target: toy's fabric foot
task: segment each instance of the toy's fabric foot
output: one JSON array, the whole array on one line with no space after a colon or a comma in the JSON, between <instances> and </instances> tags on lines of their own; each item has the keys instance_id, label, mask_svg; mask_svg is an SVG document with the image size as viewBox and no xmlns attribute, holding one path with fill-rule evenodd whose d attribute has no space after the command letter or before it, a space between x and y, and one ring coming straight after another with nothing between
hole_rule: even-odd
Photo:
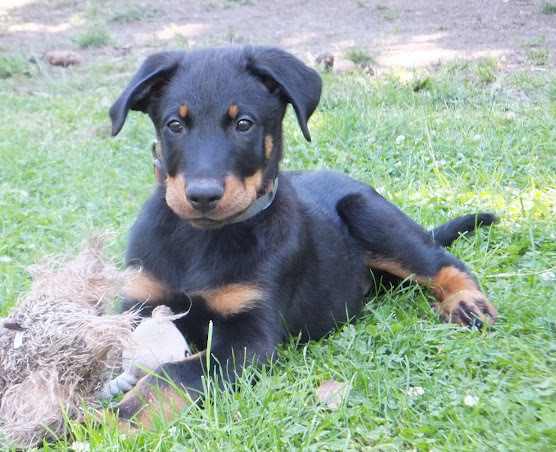
<instances>
[{"instance_id":1,"label":"toy's fabric foot","mask_svg":"<svg viewBox=\"0 0 556 452\"><path fill-rule=\"evenodd\" d=\"M116 377L106 384L101 394L101 398L110 399L117 395L123 394L128 392L138 383L138 378L130 373L125 372L120 375Z\"/></svg>"}]
</instances>

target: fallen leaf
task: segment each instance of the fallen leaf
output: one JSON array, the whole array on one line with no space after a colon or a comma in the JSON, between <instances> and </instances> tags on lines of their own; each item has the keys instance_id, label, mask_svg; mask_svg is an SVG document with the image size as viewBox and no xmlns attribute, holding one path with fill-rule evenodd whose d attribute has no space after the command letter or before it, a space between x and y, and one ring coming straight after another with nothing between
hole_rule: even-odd
<instances>
[{"instance_id":1,"label":"fallen leaf","mask_svg":"<svg viewBox=\"0 0 556 452\"><path fill-rule=\"evenodd\" d=\"M324 404L330 410L334 411L338 409L349 394L349 393L352 388L350 384L345 383L341 383L335 380L327 380L318 387L317 392L317 397L318 401Z\"/></svg>"}]
</instances>

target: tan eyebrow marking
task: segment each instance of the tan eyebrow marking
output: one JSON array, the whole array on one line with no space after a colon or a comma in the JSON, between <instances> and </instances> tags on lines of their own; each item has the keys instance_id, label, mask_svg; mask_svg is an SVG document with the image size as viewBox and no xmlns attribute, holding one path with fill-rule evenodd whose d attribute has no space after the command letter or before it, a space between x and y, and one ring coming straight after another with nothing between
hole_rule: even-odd
<instances>
[{"instance_id":1,"label":"tan eyebrow marking","mask_svg":"<svg viewBox=\"0 0 556 452\"><path fill-rule=\"evenodd\" d=\"M237 116L239 110L237 105L233 104L229 107L229 108L228 112L230 117L233 119L234 118Z\"/></svg>"},{"instance_id":2,"label":"tan eyebrow marking","mask_svg":"<svg viewBox=\"0 0 556 452\"><path fill-rule=\"evenodd\" d=\"M185 118L187 114L188 110L187 106L185 104L180 106L179 113L182 118Z\"/></svg>"}]
</instances>

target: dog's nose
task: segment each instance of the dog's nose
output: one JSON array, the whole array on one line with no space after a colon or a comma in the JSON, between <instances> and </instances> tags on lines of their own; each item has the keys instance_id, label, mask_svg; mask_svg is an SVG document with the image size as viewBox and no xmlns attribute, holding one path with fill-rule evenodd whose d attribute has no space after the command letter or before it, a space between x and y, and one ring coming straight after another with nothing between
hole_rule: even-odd
<instances>
[{"instance_id":1,"label":"dog's nose","mask_svg":"<svg viewBox=\"0 0 556 452\"><path fill-rule=\"evenodd\" d=\"M222 184L216 180L208 179L200 179L191 181L188 183L185 191L186 198L196 210L205 213L215 208L219 200L224 196L224 188Z\"/></svg>"}]
</instances>

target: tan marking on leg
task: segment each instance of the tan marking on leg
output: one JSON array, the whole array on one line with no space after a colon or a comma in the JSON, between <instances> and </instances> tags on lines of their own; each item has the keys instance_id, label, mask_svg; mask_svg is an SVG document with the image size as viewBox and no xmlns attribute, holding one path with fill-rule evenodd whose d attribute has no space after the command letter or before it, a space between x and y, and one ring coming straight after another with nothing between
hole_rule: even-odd
<instances>
[{"instance_id":1,"label":"tan marking on leg","mask_svg":"<svg viewBox=\"0 0 556 452\"><path fill-rule=\"evenodd\" d=\"M464 290L478 290L478 287L474 280L465 272L451 266L447 267L443 267L431 280L431 287L436 297L440 300L442 300Z\"/></svg>"},{"instance_id":2,"label":"tan marking on leg","mask_svg":"<svg viewBox=\"0 0 556 452\"><path fill-rule=\"evenodd\" d=\"M374 258L370 255L365 255L365 264L371 268L385 271L402 279L410 277L412 281L422 285L429 285L438 301L433 307L443 321L451 321L464 325L469 325L469 319L475 316L492 324L494 323L498 314L497 310L481 291L477 284L469 274L452 266L444 267L432 278L426 276L413 274L397 262L385 259Z\"/></svg>"},{"instance_id":3,"label":"tan marking on leg","mask_svg":"<svg viewBox=\"0 0 556 452\"><path fill-rule=\"evenodd\" d=\"M181 105L179 109L179 113L182 118L185 118L187 115L188 111L188 107L184 104L185 105Z\"/></svg>"},{"instance_id":4,"label":"tan marking on leg","mask_svg":"<svg viewBox=\"0 0 556 452\"><path fill-rule=\"evenodd\" d=\"M487 323L494 324L498 315L497 310L482 292L472 277L465 272L452 266L448 266L441 269L431 280L431 288L439 302L433 305L434 310L439 313L440 319L446 322L449 321L463 325L472 325L476 317L481 321L486 321Z\"/></svg>"},{"instance_id":5,"label":"tan marking on leg","mask_svg":"<svg viewBox=\"0 0 556 452\"><path fill-rule=\"evenodd\" d=\"M187 393L181 393L168 384L164 384L161 388L151 388L148 395L148 405L143 408L138 414L135 419L137 423L149 430L153 428L154 418L158 417L162 414L163 418L168 422L172 420L183 409L191 404L193 400L189 399Z\"/></svg>"},{"instance_id":6,"label":"tan marking on leg","mask_svg":"<svg viewBox=\"0 0 556 452\"><path fill-rule=\"evenodd\" d=\"M122 398L118 404L113 408L114 412L119 412L118 427L127 429L133 426L134 416L138 416L138 413L144 411L148 403L148 392L150 388L146 381L148 377L147 375L139 380L137 384L127 393Z\"/></svg>"},{"instance_id":7,"label":"tan marking on leg","mask_svg":"<svg viewBox=\"0 0 556 452\"><path fill-rule=\"evenodd\" d=\"M264 150L265 156L267 160L270 159L273 149L273 139L271 135L266 135L265 138L265 143Z\"/></svg>"},{"instance_id":8,"label":"tan marking on leg","mask_svg":"<svg viewBox=\"0 0 556 452\"><path fill-rule=\"evenodd\" d=\"M211 309L223 315L230 315L239 313L250 309L263 299L265 293L259 288L253 284L234 283L219 288L201 291L197 294L203 297Z\"/></svg>"},{"instance_id":9,"label":"tan marking on leg","mask_svg":"<svg viewBox=\"0 0 556 452\"><path fill-rule=\"evenodd\" d=\"M381 258L377 258L367 255L365 258L365 264L370 267L390 273L400 278L405 279L409 277L419 284L425 285L430 284L432 290L436 297L441 300L462 290L478 290L478 287L474 280L465 272L451 266L442 268L433 278L415 274L398 263L394 261Z\"/></svg>"},{"instance_id":10,"label":"tan marking on leg","mask_svg":"<svg viewBox=\"0 0 556 452\"><path fill-rule=\"evenodd\" d=\"M169 421L182 410L193 402L185 390L180 391L173 387L165 384L160 391L160 397L158 398L160 410L164 413L165 420Z\"/></svg>"},{"instance_id":11,"label":"tan marking on leg","mask_svg":"<svg viewBox=\"0 0 556 452\"><path fill-rule=\"evenodd\" d=\"M131 422L147 429L152 429L153 425L153 419L162 412L166 421L170 421L175 415L185 407L192 403L192 399L186 391L181 392L171 385L164 381L158 380L153 384L153 377L149 374L140 380L133 389L124 396L120 402L116 405L115 410L127 414L125 415L131 419L127 420L121 419L117 424L129 428Z\"/></svg>"},{"instance_id":12,"label":"tan marking on leg","mask_svg":"<svg viewBox=\"0 0 556 452\"><path fill-rule=\"evenodd\" d=\"M133 300L139 303L142 303L147 301L152 302L163 299L167 292L162 282L145 270L141 270L137 277L131 280L129 284L124 291L123 297L128 300Z\"/></svg>"},{"instance_id":13,"label":"tan marking on leg","mask_svg":"<svg viewBox=\"0 0 556 452\"><path fill-rule=\"evenodd\" d=\"M232 104L229 108L228 112L229 116L233 119L237 116L239 110L237 105L236 104Z\"/></svg>"},{"instance_id":14,"label":"tan marking on leg","mask_svg":"<svg viewBox=\"0 0 556 452\"><path fill-rule=\"evenodd\" d=\"M372 269L375 269L387 272L404 280L411 277L411 279L419 284L425 285L429 283L430 278L415 274L398 263L392 260L381 258L375 258L369 255L364 256L365 265Z\"/></svg>"}]
</instances>

